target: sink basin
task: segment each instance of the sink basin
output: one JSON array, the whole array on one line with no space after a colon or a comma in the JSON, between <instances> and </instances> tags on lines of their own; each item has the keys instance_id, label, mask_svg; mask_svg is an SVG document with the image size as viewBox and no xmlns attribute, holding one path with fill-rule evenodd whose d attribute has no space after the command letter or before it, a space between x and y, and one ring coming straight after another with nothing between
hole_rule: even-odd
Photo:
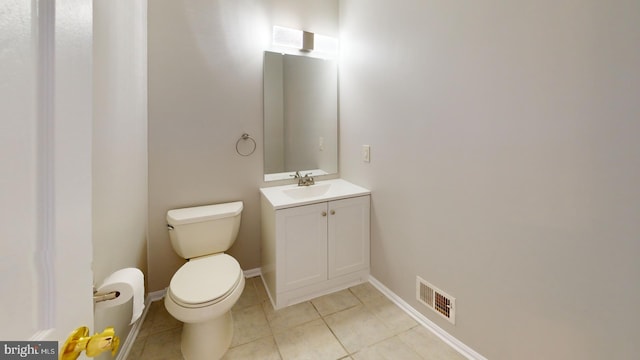
<instances>
[{"instance_id":1,"label":"sink basin","mask_svg":"<svg viewBox=\"0 0 640 360\"><path fill-rule=\"evenodd\" d=\"M274 209L282 209L310 204L326 201L330 201L352 197L367 195L371 193L368 189L360 187L342 179L329 179L331 180L316 181L315 185L305 186L298 186L295 184L262 188L260 190L263 199Z\"/></svg>"},{"instance_id":2,"label":"sink basin","mask_svg":"<svg viewBox=\"0 0 640 360\"><path fill-rule=\"evenodd\" d=\"M298 200L317 197L321 196L327 193L331 187L331 183L326 183L324 184L319 184L307 186L302 186L283 190L284 194L293 199Z\"/></svg>"}]
</instances>

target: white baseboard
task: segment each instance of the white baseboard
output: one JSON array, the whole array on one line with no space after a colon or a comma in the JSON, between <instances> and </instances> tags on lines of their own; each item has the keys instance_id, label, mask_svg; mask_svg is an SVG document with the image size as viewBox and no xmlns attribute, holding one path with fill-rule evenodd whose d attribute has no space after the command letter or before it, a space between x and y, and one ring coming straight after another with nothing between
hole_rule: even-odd
<instances>
[{"instance_id":1,"label":"white baseboard","mask_svg":"<svg viewBox=\"0 0 640 360\"><path fill-rule=\"evenodd\" d=\"M160 300L166 295L166 290L167 289L150 293L149 293L145 299L145 307L139 319L135 322L128 335L125 341L121 346L116 360L126 360L135 342L146 317L148 313L150 306L152 302Z\"/></svg>"},{"instance_id":2,"label":"white baseboard","mask_svg":"<svg viewBox=\"0 0 640 360\"><path fill-rule=\"evenodd\" d=\"M262 275L261 274L261 268L255 268L253 269L245 270L244 273L245 278L250 278L258 276Z\"/></svg>"},{"instance_id":3,"label":"white baseboard","mask_svg":"<svg viewBox=\"0 0 640 360\"><path fill-rule=\"evenodd\" d=\"M450 346L468 359L473 360L488 360L486 358L457 339L423 315L397 295L372 276L369 277L369 282L392 301L394 303L420 324L433 333Z\"/></svg>"},{"instance_id":4,"label":"white baseboard","mask_svg":"<svg viewBox=\"0 0 640 360\"><path fill-rule=\"evenodd\" d=\"M150 302L154 302L163 299L166 294L167 289L165 289L157 291L153 292L152 292L147 295L147 298L150 299Z\"/></svg>"}]
</instances>

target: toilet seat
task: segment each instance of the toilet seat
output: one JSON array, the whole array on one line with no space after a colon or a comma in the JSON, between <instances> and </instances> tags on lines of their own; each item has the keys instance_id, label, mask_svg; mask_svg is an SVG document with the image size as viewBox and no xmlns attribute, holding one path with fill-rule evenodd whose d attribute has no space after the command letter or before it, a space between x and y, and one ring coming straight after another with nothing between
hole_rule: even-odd
<instances>
[{"instance_id":1,"label":"toilet seat","mask_svg":"<svg viewBox=\"0 0 640 360\"><path fill-rule=\"evenodd\" d=\"M176 304L186 308L201 308L215 304L223 300L236 289L243 277L243 273L237 260L226 254L217 254L213 255L192 259L180 268L172 277L168 291L168 294Z\"/></svg>"}]
</instances>

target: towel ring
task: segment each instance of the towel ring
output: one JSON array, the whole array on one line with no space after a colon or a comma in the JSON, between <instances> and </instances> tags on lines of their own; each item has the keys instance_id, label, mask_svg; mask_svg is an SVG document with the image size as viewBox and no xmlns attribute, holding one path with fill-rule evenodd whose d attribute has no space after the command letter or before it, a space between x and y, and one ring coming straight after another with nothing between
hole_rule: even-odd
<instances>
[{"instance_id":1,"label":"towel ring","mask_svg":"<svg viewBox=\"0 0 640 360\"><path fill-rule=\"evenodd\" d=\"M244 156L248 156L254 153L256 149L257 145L255 139L252 138L249 134L245 133L243 133L236 143L236 151L239 155ZM248 152L244 153L240 151L239 146L241 140L250 140L253 144L253 148Z\"/></svg>"}]
</instances>

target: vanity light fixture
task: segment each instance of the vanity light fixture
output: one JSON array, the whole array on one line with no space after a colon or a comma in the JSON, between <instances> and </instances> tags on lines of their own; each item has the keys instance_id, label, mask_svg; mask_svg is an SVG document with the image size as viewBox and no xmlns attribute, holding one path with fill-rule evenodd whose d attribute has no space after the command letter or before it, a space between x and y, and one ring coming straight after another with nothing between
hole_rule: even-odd
<instances>
[{"instance_id":1,"label":"vanity light fixture","mask_svg":"<svg viewBox=\"0 0 640 360\"><path fill-rule=\"evenodd\" d=\"M316 51L331 54L337 53L338 47L338 43L337 39L322 35L316 34L311 32L278 26L273 26L273 45L298 49L301 51L307 52Z\"/></svg>"},{"instance_id":2,"label":"vanity light fixture","mask_svg":"<svg viewBox=\"0 0 640 360\"><path fill-rule=\"evenodd\" d=\"M304 51L310 51L314 50L314 33L303 31L303 38L301 50Z\"/></svg>"},{"instance_id":3,"label":"vanity light fixture","mask_svg":"<svg viewBox=\"0 0 640 360\"><path fill-rule=\"evenodd\" d=\"M290 47L300 49L303 47L303 31L299 30L277 26L273 26L273 44L279 46Z\"/></svg>"}]
</instances>

